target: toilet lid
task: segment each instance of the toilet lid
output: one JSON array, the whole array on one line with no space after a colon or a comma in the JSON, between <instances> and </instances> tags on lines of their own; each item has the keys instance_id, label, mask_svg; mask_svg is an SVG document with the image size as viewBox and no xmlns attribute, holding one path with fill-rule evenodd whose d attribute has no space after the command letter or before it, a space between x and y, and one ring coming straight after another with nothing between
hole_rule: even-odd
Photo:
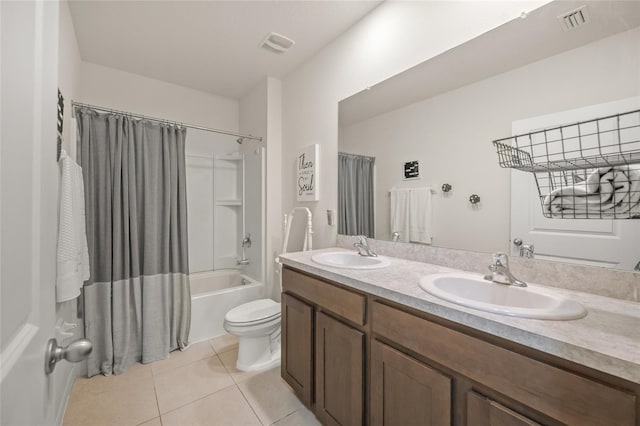
<instances>
[{"instance_id":1,"label":"toilet lid","mask_svg":"<svg viewBox=\"0 0 640 426\"><path fill-rule=\"evenodd\" d=\"M281 310L281 304L269 299L260 299L243 304L234 308L227 312L225 318L228 322L239 323L243 323L256 321L271 317L280 314Z\"/></svg>"}]
</instances>

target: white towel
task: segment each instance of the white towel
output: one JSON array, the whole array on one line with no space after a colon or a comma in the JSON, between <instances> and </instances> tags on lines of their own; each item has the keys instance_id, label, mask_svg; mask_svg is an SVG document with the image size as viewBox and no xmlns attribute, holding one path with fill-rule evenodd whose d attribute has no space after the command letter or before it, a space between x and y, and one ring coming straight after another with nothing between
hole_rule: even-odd
<instances>
[{"instance_id":1,"label":"white towel","mask_svg":"<svg viewBox=\"0 0 640 426\"><path fill-rule=\"evenodd\" d=\"M593 171L584 182L571 186L556 189L546 196L543 203L543 209L545 213L558 218L624 218L640 216L640 165L634 166L621 166L600 168Z\"/></svg>"},{"instance_id":2,"label":"white towel","mask_svg":"<svg viewBox=\"0 0 640 426\"><path fill-rule=\"evenodd\" d=\"M85 223L84 192L81 167L70 158L63 149L61 153L59 164L61 169L61 175L57 256L56 300L60 302L70 300L79 296L81 288L90 275Z\"/></svg>"},{"instance_id":3,"label":"white towel","mask_svg":"<svg viewBox=\"0 0 640 426\"><path fill-rule=\"evenodd\" d=\"M408 189L392 189L390 192L390 223L391 235L396 231L399 235L399 240L405 242L409 242L409 225L410 203L410 193Z\"/></svg>"},{"instance_id":4,"label":"white towel","mask_svg":"<svg viewBox=\"0 0 640 426\"><path fill-rule=\"evenodd\" d=\"M410 226L409 235L409 241L425 244L431 244L432 235L431 228L431 192L430 188L416 188L410 190L410 207L409 222Z\"/></svg>"}]
</instances>

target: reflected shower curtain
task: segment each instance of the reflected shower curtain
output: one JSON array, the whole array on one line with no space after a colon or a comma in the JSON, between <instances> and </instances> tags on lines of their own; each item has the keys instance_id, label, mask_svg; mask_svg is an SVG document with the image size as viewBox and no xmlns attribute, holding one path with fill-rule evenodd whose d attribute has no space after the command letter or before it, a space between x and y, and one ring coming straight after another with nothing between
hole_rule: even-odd
<instances>
[{"instance_id":1,"label":"reflected shower curtain","mask_svg":"<svg viewBox=\"0 0 640 426\"><path fill-rule=\"evenodd\" d=\"M86 210L87 237L92 276L84 285L85 333L95 347L88 360L88 375L121 373L137 361L145 363L166 358L171 350L186 347L190 325L191 304L188 269L187 220L185 158L185 128L136 119L122 115L101 113L87 108L77 110L78 132L78 157L83 170Z\"/></svg>"},{"instance_id":2,"label":"reflected shower curtain","mask_svg":"<svg viewBox=\"0 0 640 426\"><path fill-rule=\"evenodd\" d=\"M363 235L373 238L375 229L374 218L374 173L375 157L364 156L344 153L339 153L338 176L338 233L345 235Z\"/></svg>"}]
</instances>

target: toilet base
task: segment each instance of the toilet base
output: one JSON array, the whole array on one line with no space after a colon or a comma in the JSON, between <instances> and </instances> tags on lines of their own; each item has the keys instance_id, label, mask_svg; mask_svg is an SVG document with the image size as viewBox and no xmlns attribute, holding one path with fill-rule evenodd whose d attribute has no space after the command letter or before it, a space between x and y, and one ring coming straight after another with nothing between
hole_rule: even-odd
<instances>
[{"instance_id":1,"label":"toilet base","mask_svg":"<svg viewBox=\"0 0 640 426\"><path fill-rule=\"evenodd\" d=\"M272 368L280 364L281 359L280 338L274 339L268 336L239 336L239 347L238 356L236 364L236 368L241 371L254 371Z\"/></svg>"}]
</instances>

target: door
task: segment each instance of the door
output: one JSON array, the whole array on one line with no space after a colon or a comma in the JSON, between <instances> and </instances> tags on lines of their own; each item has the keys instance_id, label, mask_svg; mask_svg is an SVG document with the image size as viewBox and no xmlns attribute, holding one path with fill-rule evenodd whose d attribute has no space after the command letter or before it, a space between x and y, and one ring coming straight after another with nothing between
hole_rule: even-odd
<instances>
[{"instance_id":1,"label":"door","mask_svg":"<svg viewBox=\"0 0 640 426\"><path fill-rule=\"evenodd\" d=\"M56 158L57 69L58 3L42 1L4 2L0 3L1 104L0 187L0 298L1 310L0 343L0 423L4 425L44 425L59 422L64 392L57 391L61 377L54 374L46 376L44 372L44 352L48 339L55 336L55 249L56 245L58 173Z\"/></svg>"},{"instance_id":2,"label":"door","mask_svg":"<svg viewBox=\"0 0 640 426\"><path fill-rule=\"evenodd\" d=\"M372 341L371 348L371 426L393 425L418 426L443 426L451 424L451 379L443 374L412 358L392 348L377 341Z\"/></svg>"},{"instance_id":3,"label":"door","mask_svg":"<svg viewBox=\"0 0 640 426\"><path fill-rule=\"evenodd\" d=\"M515 256L519 255L519 247L513 243L514 238L521 239L525 245L534 244L535 258L546 260L556 260L564 262L631 270L640 262L640 219L616 220L578 219L552 219L544 217L534 177L532 173L513 170L511 174L511 254ZM563 124L568 124L628 111L640 108L640 98L631 98L626 100L607 103L518 121L512 124L512 134L522 134L530 131Z\"/></svg>"},{"instance_id":4,"label":"door","mask_svg":"<svg viewBox=\"0 0 640 426\"><path fill-rule=\"evenodd\" d=\"M323 425L331 425L354 426L363 424L364 396L364 334L357 330L319 311L316 315L316 415Z\"/></svg>"},{"instance_id":5,"label":"door","mask_svg":"<svg viewBox=\"0 0 640 426\"><path fill-rule=\"evenodd\" d=\"M292 388L303 404L310 408L312 401L313 379L313 308L309 305L288 294L282 294L282 345L281 376Z\"/></svg>"},{"instance_id":6,"label":"door","mask_svg":"<svg viewBox=\"0 0 640 426\"><path fill-rule=\"evenodd\" d=\"M504 406L481 395L474 392L467 392L467 426L540 426L540 424L519 414Z\"/></svg>"}]
</instances>

